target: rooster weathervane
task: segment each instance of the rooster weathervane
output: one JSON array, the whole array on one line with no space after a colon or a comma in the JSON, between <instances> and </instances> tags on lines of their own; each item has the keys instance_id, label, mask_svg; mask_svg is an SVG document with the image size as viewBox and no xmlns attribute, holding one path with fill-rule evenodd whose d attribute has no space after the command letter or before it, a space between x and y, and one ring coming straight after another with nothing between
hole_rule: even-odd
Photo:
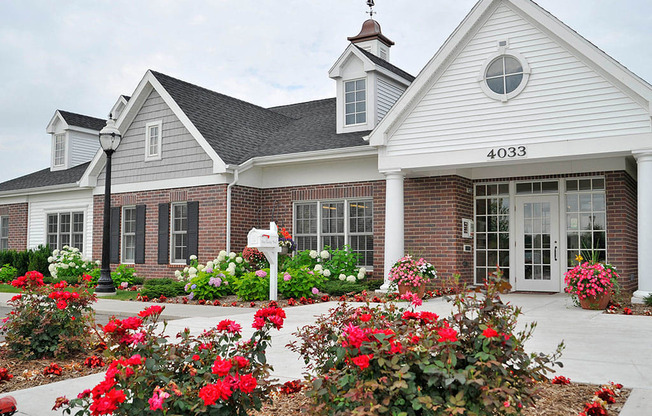
<instances>
[{"instance_id":1,"label":"rooster weathervane","mask_svg":"<svg viewBox=\"0 0 652 416\"><path fill-rule=\"evenodd\" d=\"M369 7L369 11L367 12L370 16L370 18L373 18L373 14L375 14L374 10L373 12L373 7L375 4L374 0L367 0L367 4Z\"/></svg>"}]
</instances>

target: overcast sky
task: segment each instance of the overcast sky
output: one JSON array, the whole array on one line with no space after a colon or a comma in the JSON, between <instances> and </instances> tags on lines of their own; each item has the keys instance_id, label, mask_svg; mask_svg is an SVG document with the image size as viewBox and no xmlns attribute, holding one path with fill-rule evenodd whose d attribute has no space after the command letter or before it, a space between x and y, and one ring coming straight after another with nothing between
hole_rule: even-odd
<instances>
[{"instance_id":1,"label":"overcast sky","mask_svg":"<svg viewBox=\"0 0 652 416\"><path fill-rule=\"evenodd\" d=\"M124 0L66 1L0 0L0 182L50 166L50 139L44 130L57 109L104 118L120 94L131 95L147 69L153 69L201 86L263 106L272 106L335 96L335 83L327 75L328 70L348 44L347 37L356 35L366 17L366 0L230 0L154 1ZM652 82L652 0L537 0L539 4L648 82ZM374 18L382 24L383 33L396 43L391 52L391 62L415 76L475 4L475 0L377 0Z\"/></svg>"}]
</instances>

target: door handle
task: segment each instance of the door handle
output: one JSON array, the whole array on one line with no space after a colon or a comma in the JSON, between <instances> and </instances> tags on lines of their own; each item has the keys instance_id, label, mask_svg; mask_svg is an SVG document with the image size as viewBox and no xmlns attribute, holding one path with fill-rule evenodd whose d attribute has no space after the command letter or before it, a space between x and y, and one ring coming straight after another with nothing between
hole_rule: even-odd
<instances>
[{"instance_id":1,"label":"door handle","mask_svg":"<svg viewBox=\"0 0 652 416\"><path fill-rule=\"evenodd\" d=\"M556 246L555 245L554 252L554 260L557 261L557 251L558 247Z\"/></svg>"}]
</instances>

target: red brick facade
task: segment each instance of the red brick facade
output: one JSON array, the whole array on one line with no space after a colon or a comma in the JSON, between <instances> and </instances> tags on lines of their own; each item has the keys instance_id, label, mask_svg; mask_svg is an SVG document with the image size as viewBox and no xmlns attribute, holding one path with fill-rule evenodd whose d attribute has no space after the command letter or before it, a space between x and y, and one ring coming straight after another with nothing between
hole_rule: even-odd
<instances>
[{"instance_id":1,"label":"red brick facade","mask_svg":"<svg viewBox=\"0 0 652 416\"><path fill-rule=\"evenodd\" d=\"M0 205L0 216L9 216L9 236L8 243L9 249L20 251L26 250L27 246L28 214L28 203L19 203L15 204Z\"/></svg>"},{"instance_id":2,"label":"red brick facade","mask_svg":"<svg viewBox=\"0 0 652 416\"><path fill-rule=\"evenodd\" d=\"M637 185L634 179L625 172L607 172L605 176L607 220L607 258L610 263L617 267L620 275L620 285L627 290L637 290L638 276L637 217ZM647 253L640 253L641 256Z\"/></svg>"},{"instance_id":3,"label":"red brick facade","mask_svg":"<svg viewBox=\"0 0 652 416\"><path fill-rule=\"evenodd\" d=\"M427 258L437 269L442 279L447 279L459 273L464 283L473 283L473 240L462 238L461 231L462 218L473 219L473 181L459 176L444 176L424 178L407 178L404 183L405 215L405 248L407 252ZM350 198L372 198L374 214L374 278L383 279L385 208L385 181L349 183L261 189L235 185L231 190L232 208L231 247L232 251L241 251L246 245L248 231L253 227L263 228L273 220L293 234L293 203L300 201L320 201ZM158 204L179 201L199 201L199 260L204 262L214 258L218 252L226 248L226 184L193 188L171 189L112 195L112 206L120 206L146 204L146 264L135 266L139 274L149 277L170 277L179 266L157 265ZM608 260L621 271L623 287L630 290L636 287L637 218L636 209L636 183L626 172L599 172L599 173L494 179L490 181L531 180L570 177L604 175L606 188ZM94 225L93 250L98 258L101 251L103 196L96 196L94 202ZM13 206L0 207L0 213L12 207L15 216L27 226L26 203ZM21 241L24 247L26 240L26 232L21 237L12 237L12 248ZM471 246L471 251L464 251L464 245ZM16 234L19 226L15 226L12 236Z\"/></svg>"}]
</instances>

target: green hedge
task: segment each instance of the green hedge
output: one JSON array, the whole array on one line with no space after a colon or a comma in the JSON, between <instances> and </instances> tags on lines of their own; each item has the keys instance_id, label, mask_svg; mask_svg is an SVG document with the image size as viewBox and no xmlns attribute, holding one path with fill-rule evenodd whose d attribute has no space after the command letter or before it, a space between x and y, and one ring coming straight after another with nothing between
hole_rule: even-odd
<instances>
[{"instance_id":1,"label":"green hedge","mask_svg":"<svg viewBox=\"0 0 652 416\"><path fill-rule=\"evenodd\" d=\"M28 271L37 270L45 276L49 276L48 266L49 266L48 258L51 254L49 247L41 245L37 247L39 248L22 251L10 250L0 251L0 265L8 264L17 269L18 276L22 276Z\"/></svg>"},{"instance_id":2,"label":"green hedge","mask_svg":"<svg viewBox=\"0 0 652 416\"><path fill-rule=\"evenodd\" d=\"M152 279L146 279L144 282L144 286L140 293L144 296L146 296L150 299L157 298L164 296L169 298L184 295L185 293L184 287L186 283L169 278L156 278Z\"/></svg>"}]
</instances>

